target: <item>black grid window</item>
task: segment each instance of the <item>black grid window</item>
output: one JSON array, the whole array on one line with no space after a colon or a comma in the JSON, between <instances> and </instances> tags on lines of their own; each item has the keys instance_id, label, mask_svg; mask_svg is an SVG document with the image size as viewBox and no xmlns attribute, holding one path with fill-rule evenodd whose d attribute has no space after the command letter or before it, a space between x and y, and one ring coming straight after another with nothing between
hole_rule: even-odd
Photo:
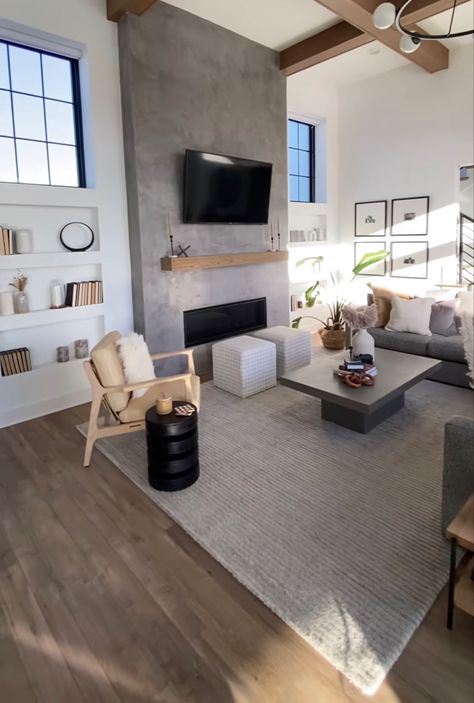
<instances>
[{"instance_id":1,"label":"black grid window","mask_svg":"<svg viewBox=\"0 0 474 703\"><path fill-rule=\"evenodd\" d=\"M1 40L0 41L0 181L61 186L85 187L85 176L79 82L79 61Z\"/></svg>"},{"instance_id":2,"label":"black grid window","mask_svg":"<svg viewBox=\"0 0 474 703\"><path fill-rule=\"evenodd\" d=\"M290 200L294 202L315 202L315 179L314 175L315 167L315 126L295 120L291 119L288 122L288 145L289 181Z\"/></svg>"}]
</instances>

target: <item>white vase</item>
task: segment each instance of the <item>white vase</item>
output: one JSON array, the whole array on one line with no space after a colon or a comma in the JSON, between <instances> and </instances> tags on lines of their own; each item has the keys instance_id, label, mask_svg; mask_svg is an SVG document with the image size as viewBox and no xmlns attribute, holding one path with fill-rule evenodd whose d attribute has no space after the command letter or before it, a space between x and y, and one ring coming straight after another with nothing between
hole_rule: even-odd
<instances>
[{"instance_id":1,"label":"white vase","mask_svg":"<svg viewBox=\"0 0 474 703\"><path fill-rule=\"evenodd\" d=\"M20 229L15 231L15 253L20 254L26 254L31 253L33 248L32 231L28 229Z\"/></svg>"},{"instance_id":2,"label":"white vase","mask_svg":"<svg viewBox=\"0 0 474 703\"><path fill-rule=\"evenodd\" d=\"M358 356L362 354L369 354L375 359L375 345L374 338L370 334L367 329L361 329L353 336L352 347L352 353L354 356Z\"/></svg>"}]
</instances>

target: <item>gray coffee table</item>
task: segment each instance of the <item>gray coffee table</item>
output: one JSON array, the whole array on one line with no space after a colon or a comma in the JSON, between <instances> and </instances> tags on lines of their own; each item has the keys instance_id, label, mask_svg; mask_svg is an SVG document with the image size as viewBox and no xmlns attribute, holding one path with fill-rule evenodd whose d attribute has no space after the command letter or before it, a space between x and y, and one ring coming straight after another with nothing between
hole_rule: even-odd
<instances>
[{"instance_id":1,"label":"gray coffee table","mask_svg":"<svg viewBox=\"0 0 474 703\"><path fill-rule=\"evenodd\" d=\"M442 363L438 360L377 348L375 355L375 364L379 370L375 385L370 387L350 388L332 373L349 353L318 354L309 365L288 373L279 378L281 384L321 399L322 418L356 431L366 433L388 418L404 406L406 389L407 390L439 368Z\"/></svg>"}]
</instances>

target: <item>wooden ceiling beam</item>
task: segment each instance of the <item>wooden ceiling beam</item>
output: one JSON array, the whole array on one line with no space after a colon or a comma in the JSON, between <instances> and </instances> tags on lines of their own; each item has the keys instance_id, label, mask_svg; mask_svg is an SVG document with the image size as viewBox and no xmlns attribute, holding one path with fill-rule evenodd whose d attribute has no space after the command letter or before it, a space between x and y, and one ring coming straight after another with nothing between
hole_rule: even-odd
<instances>
[{"instance_id":1,"label":"wooden ceiling beam","mask_svg":"<svg viewBox=\"0 0 474 703\"><path fill-rule=\"evenodd\" d=\"M379 0L316 0L320 4L336 14L344 20L355 26L360 30L371 35L381 43L431 73L448 68L449 64L449 50L438 41L422 42L418 49L414 53L408 54L403 53L399 46L400 34L396 29L392 28L381 30L375 27L372 20L373 11L379 5Z\"/></svg>"},{"instance_id":2,"label":"wooden ceiling beam","mask_svg":"<svg viewBox=\"0 0 474 703\"><path fill-rule=\"evenodd\" d=\"M110 21L119 22L127 13L138 15L144 14L157 0L107 0L107 17Z\"/></svg>"},{"instance_id":3,"label":"wooden ceiling beam","mask_svg":"<svg viewBox=\"0 0 474 703\"><path fill-rule=\"evenodd\" d=\"M372 15L381 0L350 0L349 3L356 4L366 12L365 25L369 29L364 31L353 21L344 19L333 26L287 48L280 52L280 67L283 73L288 76L374 41L378 39L405 57L415 62L416 55L422 51L428 56L422 56L423 63L428 63L427 70L435 71L448 67L448 50L438 42L427 42L413 54L407 55L399 51L400 34L395 30L390 30L392 36L390 44L381 39L389 30L376 30L372 22ZM402 17L404 25L412 28L419 22L452 8L452 0L414 0ZM337 0L315 0L337 14L340 14L334 7L338 5ZM394 4L399 8L404 0L395 0ZM462 4L470 0L458 0L457 5Z\"/></svg>"},{"instance_id":4,"label":"wooden ceiling beam","mask_svg":"<svg viewBox=\"0 0 474 703\"><path fill-rule=\"evenodd\" d=\"M371 42L375 39L346 21L342 21L280 52L280 69L285 75L289 76L328 60Z\"/></svg>"}]
</instances>

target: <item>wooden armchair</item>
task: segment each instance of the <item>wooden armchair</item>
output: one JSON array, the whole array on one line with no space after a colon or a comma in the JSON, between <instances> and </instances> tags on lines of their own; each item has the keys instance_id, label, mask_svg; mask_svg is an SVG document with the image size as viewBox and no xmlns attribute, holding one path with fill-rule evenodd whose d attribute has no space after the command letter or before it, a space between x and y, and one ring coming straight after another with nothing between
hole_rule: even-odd
<instances>
[{"instance_id":1,"label":"wooden armchair","mask_svg":"<svg viewBox=\"0 0 474 703\"><path fill-rule=\"evenodd\" d=\"M200 399L200 378L196 376L192 350L184 350L176 352L155 354L150 356L154 361L182 355L188 358L188 369L187 373L155 378L134 384L127 384L121 362L115 345L122 335L118 332L111 332L98 343L91 352L91 359L84 362L84 368L92 388L92 399L89 424L84 457L84 468L89 466L94 443L98 439L143 430L145 426L145 415L147 410L154 405L159 394L165 393L174 399L194 403L199 409ZM145 394L138 398L133 398L133 391L146 389ZM99 416L102 407L106 411L105 415Z\"/></svg>"}]
</instances>

